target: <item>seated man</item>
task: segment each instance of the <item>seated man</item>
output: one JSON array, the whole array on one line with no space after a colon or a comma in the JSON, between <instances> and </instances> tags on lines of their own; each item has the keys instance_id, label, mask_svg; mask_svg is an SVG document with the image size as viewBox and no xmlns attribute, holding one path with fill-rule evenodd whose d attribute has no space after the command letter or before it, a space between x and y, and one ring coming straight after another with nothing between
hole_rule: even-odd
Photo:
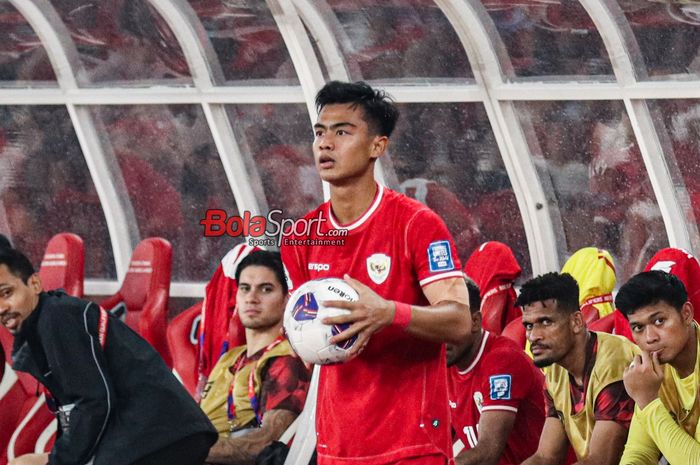
<instances>
[{"instance_id":1,"label":"seated man","mask_svg":"<svg viewBox=\"0 0 700 465\"><path fill-rule=\"evenodd\" d=\"M548 367L545 374L548 411L537 452L523 463L528 465L564 463L570 443L581 465L617 465L623 450L635 405L626 392L622 381L624 370L639 350L631 342L618 336L588 331L579 308L579 290L576 281L568 274L548 273L524 283L516 304L523 306L523 322L536 367Z\"/></svg>"},{"instance_id":2,"label":"seated man","mask_svg":"<svg viewBox=\"0 0 700 465\"><path fill-rule=\"evenodd\" d=\"M283 267L279 252L257 251L245 257L237 267L235 278L238 284L236 299L239 315L245 330L247 344L233 348L223 355L212 370L202 396L201 407L213 423L219 434L219 438L209 452L207 463L228 464L251 463L263 448L279 438L303 409L310 378L310 374L303 362L294 354L288 341L281 335L282 321L288 291Z\"/></svg>"},{"instance_id":3,"label":"seated man","mask_svg":"<svg viewBox=\"0 0 700 465\"><path fill-rule=\"evenodd\" d=\"M627 390L636 403L636 407L627 443L620 464L657 465L661 454L673 465L695 465L700 463L700 430L697 426L700 415L700 401L698 397L698 383L700 368L698 364L698 344L700 340L700 329L693 319L694 311L682 282L675 276L662 271L648 271L634 276L621 288L616 298L617 307L629 320L634 340L642 350L625 372L624 383Z\"/></svg>"},{"instance_id":4,"label":"seated man","mask_svg":"<svg viewBox=\"0 0 700 465\"><path fill-rule=\"evenodd\" d=\"M471 280L467 280L472 318L472 330L469 338L459 345L447 344L448 383L453 429L466 448L455 457L457 465L477 464L492 465L518 464L534 453L545 419L543 388L544 384L543 376L523 350L510 340L482 329L481 320L479 288Z\"/></svg>"},{"instance_id":5,"label":"seated man","mask_svg":"<svg viewBox=\"0 0 700 465\"><path fill-rule=\"evenodd\" d=\"M40 278L25 255L14 249L0 249L0 323L15 336L12 352L13 369L31 374L45 387L48 405L55 409L59 427L56 439L50 454L27 454L10 461L12 465L36 464L153 465L161 464L186 465L200 465L217 437L214 428L191 397L172 374L158 353L143 339L125 325L94 303L69 296L61 291L43 292Z\"/></svg>"}]
</instances>

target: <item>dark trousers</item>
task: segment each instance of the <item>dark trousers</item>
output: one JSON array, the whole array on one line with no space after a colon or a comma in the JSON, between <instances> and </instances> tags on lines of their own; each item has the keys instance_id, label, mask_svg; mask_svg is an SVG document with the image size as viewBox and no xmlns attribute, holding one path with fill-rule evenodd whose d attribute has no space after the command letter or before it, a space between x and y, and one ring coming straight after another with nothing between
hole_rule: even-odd
<instances>
[{"instance_id":1,"label":"dark trousers","mask_svg":"<svg viewBox=\"0 0 700 465\"><path fill-rule=\"evenodd\" d=\"M209 450L213 444L211 433L200 433L184 438L175 443L169 445L146 456L131 464L134 465L202 465L207 457Z\"/></svg>"}]
</instances>

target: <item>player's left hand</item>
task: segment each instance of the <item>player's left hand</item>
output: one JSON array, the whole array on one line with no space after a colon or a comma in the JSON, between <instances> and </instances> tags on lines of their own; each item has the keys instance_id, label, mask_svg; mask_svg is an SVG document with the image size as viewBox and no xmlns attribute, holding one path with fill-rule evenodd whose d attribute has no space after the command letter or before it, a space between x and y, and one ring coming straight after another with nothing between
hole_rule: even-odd
<instances>
[{"instance_id":1,"label":"player's left hand","mask_svg":"<svg viewBox=\"0 0 700 465\"><path fill-rule=\"evenodd\" d=\"M664 366L659 362L657 353L655 352L651 355L643 350L640 355L636 355L630 365L625 369L623 377L624 385L627 392L641 410L658 397L658 393L664 378Z\"/></svg>"},{"instance_id":2,"label":"player's left hand","mask_svg":"<svg viewBox=\"0 0 700 465\"><path fill-rule=\"evenodd\" d=\"M350 351L348 356L353 357L362 351L369 341L372 334L389 325L393 320L395 311L393 302L382 298L370 288L346 274L343 279L358 292L359 300L353 302L333 300L324 302L324 305L348 310L350 314L327 318L323 319L323 324L350 324L349 328L333 337L328 341L335 344L346 340L356 335L358 336L357 340Z\"/></svg>"}]
</instances>

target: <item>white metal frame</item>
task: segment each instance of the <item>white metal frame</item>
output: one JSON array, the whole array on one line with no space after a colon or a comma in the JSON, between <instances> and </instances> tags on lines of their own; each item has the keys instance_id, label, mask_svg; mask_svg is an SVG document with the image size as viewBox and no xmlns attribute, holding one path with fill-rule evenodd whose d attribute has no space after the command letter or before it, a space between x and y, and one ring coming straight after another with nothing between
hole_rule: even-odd
<instances>
[{"instance_id":1,"label":"white metal frame","mask_svg":"<svg viewBox=\"0 0 700 465\"><path fill-rule=\"evenodd\" d=\"M79 87L84 73L70 35L48 0L10 0L40 37L57 76L58 89L0 89L0 105L66 105L102 205L109 230L119 279L124 276L132 250L139 238L134 213L128 198L119 194L124 189L108 147L100 140L100 133L90 112L90 106L103 105L194 104L202 107L239 210L262 212L259 177L244 158L225 110L226 104L305 103L312 121L314 117L313 96L324 83L321 67L304 28L304 23L316 41L330 79L348 80L351 75L339 44L347 39L330 7L322 0L266 0L284 40L299 78L300 86L224 86L221 67L200 21L186 0L148 0L177 36L192 75L194 87L157 86L131 89ZM454 28L466 52L474 73L475 83L427 85L389 85L383 87L401 103L446 102L480 102L484 105L522 214L534 271L538 273L559 268L558 250L563 246L556 211L550 211L545 187L537 174L527 141L529 128L516 115L515 101L611 100L624 102L666 226L670 245L692 249L700 247L697 229L683 222L683 193L675 189L661 146L663 128L654 127L646 99L700 99L700 87L697 81L644 81L643 61L626 18L613 0L580 0L601 34L612 64L616 82L506 82L500 57L504 55L495 29L479 0L435 0ZM205 283L172 283L171 294L178 297L201 297ZM119 286L113 281L88 280L85 290L90 294L110 294ZM328 186L324 184L324 194L328 199Z\"/></svg>"}]
</instances>

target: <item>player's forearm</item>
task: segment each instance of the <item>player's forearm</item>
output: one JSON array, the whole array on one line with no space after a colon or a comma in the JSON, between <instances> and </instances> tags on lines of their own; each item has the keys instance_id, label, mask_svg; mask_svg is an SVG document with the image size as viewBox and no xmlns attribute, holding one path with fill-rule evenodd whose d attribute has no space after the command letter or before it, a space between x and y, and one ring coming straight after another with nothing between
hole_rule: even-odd
<instances>
[{"instance_id":1,"label":"player's forearm","mask_svg":"<svg viewBox=\"0 0 700 465\"><path fill-rule=\"evenodd\" d=\"M644 409L636 411L635 415L640 415L640 423L644 425L647 432L656 445L668 462L677 465L687 465L700 463L700 444L675 422L661 400L658 399L647 405Z\"/></svg>"},{"instance_id":2,"label":"player's forearm","mask_svg":"<svg viewBox=\"0 0 700 465\"><path fill-rule=\"evenodd\" d=\"M411 318L406 331L419 338L432 341L459 344L463 342L471 330L471 319L467 305L452 301L443 301L427 307L411 306Z\"/></svg>"},{"instance_id":3,"label":"player's forearm","mask_svg":"<svg viewBox=\"0 0 700 465\"><path fill-rule=\"evenodd\" d=\"M476 448L463 450L460 454L455 457L455 461L456 465L498 465L500 457L500 452L489 450L484 447L480 447L482 443L479 443Z\"/></svg>"},{"instance_id":4,"label":"player's forearm","mask_svg":"<svg viewBox=\"0 0 700 465\"><path fill-rule=\"evenodd\" d=\"M248 434L240 437L219 439L210 450L205 463L231 465L243 465L254 464L256 456L268 445L281 437L284 432L298 415L290 411L280 409L269 411L264 415L262 427L252 431Z\"/></svg>"},{"instance_id":5,"label":"player's forearm","mask_svg":"<svg viewBox=\"0 0 700 465\"><path fill-rule=\"evenodd\" d=\"M538 454L539 453L535 453L535 454L520 464L523 465L561 465L552 458L548 458Z\"/></svg>"}]
</instances>

